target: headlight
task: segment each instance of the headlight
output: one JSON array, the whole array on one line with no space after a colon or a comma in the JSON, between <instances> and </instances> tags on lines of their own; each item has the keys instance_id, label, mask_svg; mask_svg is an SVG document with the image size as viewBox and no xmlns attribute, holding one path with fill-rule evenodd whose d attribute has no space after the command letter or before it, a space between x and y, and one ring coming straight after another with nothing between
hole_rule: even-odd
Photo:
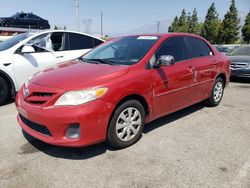
<instances>
[{"instance_id":1,"label":"headlight","mask_svg":"<svg viewBox=\"0 0 250 188\"><path fill-rule=\"evenodd\" d=\"M97 99L103 96L108 90L109 89L104 87L102 88L96 88L88 90L72 91L64 93L56 102L54 106L74 106L86 103Z\"/></svg>"}]
</instances>

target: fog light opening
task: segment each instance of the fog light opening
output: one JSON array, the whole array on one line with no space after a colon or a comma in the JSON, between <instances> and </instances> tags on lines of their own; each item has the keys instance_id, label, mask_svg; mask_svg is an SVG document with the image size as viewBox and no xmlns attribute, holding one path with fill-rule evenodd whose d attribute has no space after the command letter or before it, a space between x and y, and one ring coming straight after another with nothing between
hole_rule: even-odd
<instances>
[{"instance_id":1,"label":"fog light opening","mask_svg":"<svg viewBox=\"0 0 250 188\"><path fill-rule=\"evenodd\" d=\"M66 137L72 139L76 139L80 138L80 127L79 123L72 123L74 124L70 124L70 126L69 126L65 135Z\"/></svg>"}]
</instances>

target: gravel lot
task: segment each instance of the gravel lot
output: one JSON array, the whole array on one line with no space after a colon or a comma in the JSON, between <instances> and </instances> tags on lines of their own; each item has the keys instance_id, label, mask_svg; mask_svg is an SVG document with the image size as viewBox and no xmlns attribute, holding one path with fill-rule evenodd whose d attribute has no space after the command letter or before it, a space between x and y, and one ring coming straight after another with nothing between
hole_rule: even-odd
<instances>
[{"instance_id":1,"label":"gravel lot","mask_svg":"<svg viewBox=\"0 0 250 188\"><path fill-rule=\"evenodd\" d=\"M146 126L143 136L139 142L131 147L122 150L114 151L102 144L80 149L56 147L41 142L30 137L22 132L16 120L16 112L14 103L0 107L0 187L4 188L13 187L23 188L48 187L141 187L193 187L250 187L250 83L241 81L239 82L231 82L225 92L222 103L217 108L208 108L198 104L155 121Z\"/></svg>"}]
</instances>

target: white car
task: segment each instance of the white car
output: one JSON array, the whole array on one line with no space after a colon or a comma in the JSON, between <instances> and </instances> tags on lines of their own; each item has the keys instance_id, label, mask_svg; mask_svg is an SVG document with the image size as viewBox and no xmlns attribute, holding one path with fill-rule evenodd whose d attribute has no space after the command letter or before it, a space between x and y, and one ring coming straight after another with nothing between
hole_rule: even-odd
<instances>
[{"instance_id":1,"label":"white car","mask_svg":"<svg viewBox=\"0 0 250 188\"><path fill-rule=\"evenodd\" d=\"M15 36L7 40L0 43L0 105L4 104L10 96L15 96L16 92L20 89L22 85L27 79L40 70L53 65L66 61L78 58L87 52L94 47L104 42L104 41L98 38L91 36L82 33L62 30L56 30L54 31L50 30L37 33L23 33Z\"/></svg>"}]
</instances>

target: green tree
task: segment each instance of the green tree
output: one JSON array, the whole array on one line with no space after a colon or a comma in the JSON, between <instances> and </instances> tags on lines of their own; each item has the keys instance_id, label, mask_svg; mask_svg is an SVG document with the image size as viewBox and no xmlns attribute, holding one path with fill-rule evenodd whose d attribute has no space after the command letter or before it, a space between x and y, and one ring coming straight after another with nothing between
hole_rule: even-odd
<instances>
[{"instance_id":1,"label":"green tree","mask_svg":"<svg viewBox=\"0 0 250 188\"><path fill-rule=\"evenodd\" d=\"M169 25L168 32L176 32L177 30L179 19L177 15L174 19L174 20L171 25L170 27Z\"/></svg>"},{"instance_id":2,"label":"green tree","mask_svg":"<svg viewBox=\"0 0 250 188\"><path fill-rule=\"evenodd\" d=\"M59 28L59 27L55 25L54 28L54 30L58 30Z\"/></svg>"},{"instance_id":3,"label":"green tree","mask_svg":"<svg viewBox=\"0 0 250 188\"><path fill-rule=\"evenodd\" d=\"M241 31L242 31L243 40L249 44L250 42L250 11L246 17L244 26L243 26Z\"/></svg>"},{"instance_id":4,"label":"green tree","mask_svg":"<svg viewBox=\"0 0 250 188\"><path fill-rule=\"evenodd\" d=\"M63 30L67 30L66 25L65 27L64 25Z\"/></svg>"},{"instance_id":5,"label":"green tree","mask_svg":"<svg viewBox=\"0 0 250 188\"><path fill-rule=\"evenodd\" d=\"M209 8L206 15L204 23L201 29L201 36L205 38L209 41L214 44L217 43L218 35L220 27L221 21L220 23L219 16L216 10L215 5L213 2L212 4Z\"/></svg>"},{"instance_id":6,"label":"green tree","mask_svg":"<svg viewBox=\"0 0 250 188\"><path fill-rule=\"evenodd\" d=\"M180 32L187 33L188 31L188 26L187 17L185 9L183 9L180 17L179 18L178 25L177 23L177 28L176 32Z\"/></svg>"},{"instance_id":7,"label":"green tree","mask_svg":"<svg viewBox=\"0 0 250 188\"><path fill-rule=\"evenodd\" d=\"M198 21L198 14L196 9L196 7L193 11L192 15L190 17L190 13L187 18L188 26L188 33L199 34L200 32L200 25Z\"/></svg>"},{"instance_id":8,"label":"green tree","mask_svg":"<svg viewBox=\"0 0 250 188\"><path fill-rule=\"evenodd\" d=\"M235 5L235 0L232 0L231 3L229 10L225 15L220 28L219 31L218 37L218 41L217 42L225 44L232 44L236 43L239 39L239 28L240 30L239 24L238 13L237 9Z\"/></svg>"}]
</instances>

